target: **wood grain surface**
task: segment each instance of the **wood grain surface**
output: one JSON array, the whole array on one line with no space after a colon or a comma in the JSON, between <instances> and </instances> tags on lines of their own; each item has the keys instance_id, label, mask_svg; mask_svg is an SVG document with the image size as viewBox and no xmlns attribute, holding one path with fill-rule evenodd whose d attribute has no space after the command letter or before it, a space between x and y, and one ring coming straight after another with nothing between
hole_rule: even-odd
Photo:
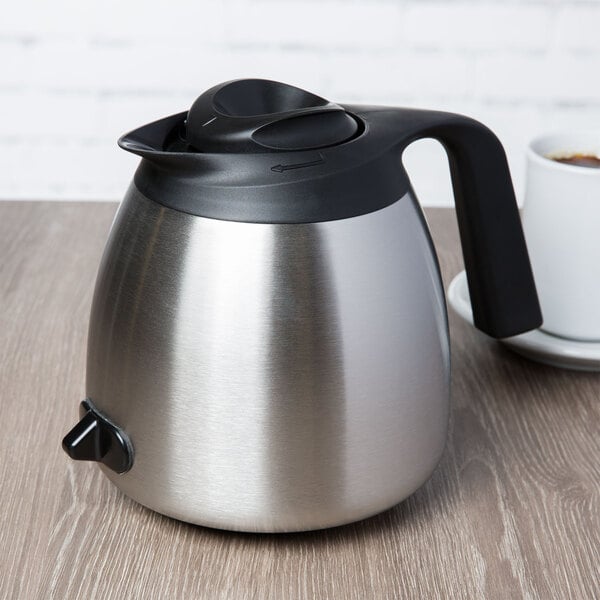
<instances>
[{"instance_id":1,"label":"wood grain surface","mask_svg":"<svg viewBox=\"0 0 600 600\"><path fill-rule=\"evenodd\" d=\"M264 599L521 598L600 599L600 376L546 367L521 359L450 314L453 358L453 405L449 439L444 457L430 481L409 499L388 512L360 523L315 533L284 535L232 534L185 524L149 511L120 494L93 464L71 462L60 448L61 438L77 419L77 407L83 395L87 321L97 266L116 205L105 203L0 203L0 600L40 598L80 599ZM462 267L453 210L435 209L426 211L436 241L446 284Z\"/></svg>"}]
</instances>

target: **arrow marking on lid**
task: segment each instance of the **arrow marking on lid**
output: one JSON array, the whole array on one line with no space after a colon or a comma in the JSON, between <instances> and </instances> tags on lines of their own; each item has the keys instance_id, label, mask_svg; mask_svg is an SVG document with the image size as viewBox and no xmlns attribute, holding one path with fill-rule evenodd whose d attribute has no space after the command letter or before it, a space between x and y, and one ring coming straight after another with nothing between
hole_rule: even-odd
<instances>
[{"instance_id":1,"label":"arrow marking on lid","mask_svg":"<svg viewBox=\"0 0 600 600\"><path fill-rule=\"evenodd\" d=\"M271 168L272 171L281 173L288 170L303 168L314 166L316 166L325 162L324 157L319 152L319 158L315 160L307 162L290 164L279 164L272 167Z\"/></svg>"},{"instance_id":2,"label":"arrow marking on lid","mask_svg":"<svg viewBox=\"0 0 600 600\"><path fill-rule=\"evenodd\" d=\"M214 117L210 119L201 126L204 127L208 125L217 119L217 116L214 116Z\"/></svg>"}]
</instances>

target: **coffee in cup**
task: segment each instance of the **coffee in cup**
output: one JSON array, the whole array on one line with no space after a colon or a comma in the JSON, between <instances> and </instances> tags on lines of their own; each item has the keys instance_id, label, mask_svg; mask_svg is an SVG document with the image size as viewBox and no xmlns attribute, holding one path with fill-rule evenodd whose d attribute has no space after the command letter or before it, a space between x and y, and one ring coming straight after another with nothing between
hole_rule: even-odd
<instances>
[{"instance_id":1,"label":"coffee in cup","mask_svg":"<svg viewBox=\"0 0 600 600\"><path fill-rule=\"evenodd\" d=\"M560 163L589 168L600 168L600 157L594 155L577 153L565 156L559 155L554 156L549 154L548 158Z\"/></svg>"}]
</instances>

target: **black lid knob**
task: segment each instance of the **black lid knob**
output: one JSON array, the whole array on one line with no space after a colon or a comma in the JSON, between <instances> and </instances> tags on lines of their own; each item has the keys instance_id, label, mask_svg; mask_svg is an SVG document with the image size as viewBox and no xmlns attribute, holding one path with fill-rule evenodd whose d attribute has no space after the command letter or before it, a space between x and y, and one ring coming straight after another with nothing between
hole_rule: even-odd
<instances>
[{"instance_id":1,"label":"black lid knob","mask_svg":"<svg viewBox=\"0 0 600 600\"><path fill-rule=\"evenodd\" d=\"M257 79L244 79L217 85L201 95L194 103L188 112L186 124L186 140L193 149L202 152L261 152L317 149L342 143L353 137L358 131L358 122L340 106L321 97L296 87L273 81Z\"/></svg>"}]
</instances>

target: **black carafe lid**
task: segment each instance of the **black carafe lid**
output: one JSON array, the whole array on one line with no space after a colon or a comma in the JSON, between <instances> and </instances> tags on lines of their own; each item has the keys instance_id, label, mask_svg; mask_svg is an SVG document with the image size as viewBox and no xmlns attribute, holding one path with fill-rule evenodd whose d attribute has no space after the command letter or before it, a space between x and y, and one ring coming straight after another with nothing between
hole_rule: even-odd
<instances>
[{"instance_id":1,"label":"black carafe lid","mask_svg":"<svg viewBox=\"0 0 600 600\"><path fill-rule=\"evenodd\" d=\"M314 94L293 86L273 81L257 79L245 79L218 85L205 92L194 102L187 115L185 137L190 149L202 152L248 152L297 151L323 148L346 142L358 132L358 122L340 106Z\"/></svg>"},{"instance_id":2,"label":"black carafe lid","mask_svg":"<svg viewBox=\"0 0 600 600\"><path fill-rule=\"evenodd\" d=\"M381 107L343 106L292 85L261 79L243 79L218 84L200 95L188 110L145 125L123 136L118 142L121 147L144 158L134 177L134 184L145 196L170 208L198 216L224 220L261 223L309 223L342 219L368 213L393 203L409 190L409 182L399 162L398 153L389 151L396 145L397 136L389 124L389 116L397 110Z\"/></svg>"}]
</instances>

